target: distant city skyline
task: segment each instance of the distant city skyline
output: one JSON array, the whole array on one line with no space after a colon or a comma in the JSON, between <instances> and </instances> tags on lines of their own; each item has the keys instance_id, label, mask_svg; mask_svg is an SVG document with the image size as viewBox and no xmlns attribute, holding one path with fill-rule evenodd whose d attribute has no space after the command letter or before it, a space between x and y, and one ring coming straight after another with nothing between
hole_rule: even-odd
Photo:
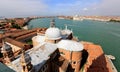
<instances>
[{"instance_id":1,"label":"distant city skyline","mask_svg":"<svg viewBox=\"0 0 120 72\"><path fill-rule=\"evenodd\" d=\"M120 5L120 0L2 0L0 3L0 17L4 16L5 17L18 17L35 16L48 16L65 15L72 15L72 16L77 14L78 15L93 15L110 16L108 15L112 16L114 15L116 16L120 16L120 10L119 3Z\"/></svg>"}]
</instances>

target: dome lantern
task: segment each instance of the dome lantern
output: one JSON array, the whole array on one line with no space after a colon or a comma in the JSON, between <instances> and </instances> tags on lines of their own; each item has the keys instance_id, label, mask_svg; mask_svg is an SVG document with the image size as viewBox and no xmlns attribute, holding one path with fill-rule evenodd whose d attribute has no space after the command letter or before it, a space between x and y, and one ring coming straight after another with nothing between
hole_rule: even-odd
<instances>
[{"instance_id":1,"label":"dome lantern","mask_svg":"<svg viewBox=\"0 0 120 72\"><path fill-rule=\"evenodd\" d=\"M50 23L50 27L55 27L55 19L52 19Z\"/></svg>"}]
</instances>

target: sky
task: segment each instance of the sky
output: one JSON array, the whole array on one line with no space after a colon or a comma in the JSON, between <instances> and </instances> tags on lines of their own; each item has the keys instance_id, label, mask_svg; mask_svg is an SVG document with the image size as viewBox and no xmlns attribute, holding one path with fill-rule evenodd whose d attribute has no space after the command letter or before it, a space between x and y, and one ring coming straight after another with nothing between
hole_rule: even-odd
<instances>
[{"instance_id":1,"label":"sky","mask_svg":"<svg viewBox=\"0 0 120 72\"><path fill-rule=\"evenodd\" d=\"M69 16L78 15L89 15L89 16L93 15L108 16L108 15L112 16L116 15L114 16L120 16L120 0L1 0L0 3L0 17L18 17L35 16L48 16L65 15Z\"/></svg>"}]
</instances>

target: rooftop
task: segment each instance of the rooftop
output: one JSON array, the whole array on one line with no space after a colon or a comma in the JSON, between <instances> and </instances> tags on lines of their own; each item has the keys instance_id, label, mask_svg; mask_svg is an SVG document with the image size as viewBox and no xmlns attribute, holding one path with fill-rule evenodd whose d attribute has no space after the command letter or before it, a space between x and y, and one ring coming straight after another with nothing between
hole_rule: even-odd
<instances>
[{"instance_id":1,"label":"rooftop","mask_svg":"<svg viewBox=\"0 0 120 72\"><path fill-rule=\"evenodd\" d=\"M32 60L31 62L33 65L35 69L35 72L39 72L38 71L45 62L49 59L49 55L53 53L57 48L55 44L45 43L39 45L35 47L34 47L26 52L28 54L29 54ZM19 58L15 60L8 66L11 68L15 70L16 71L21 72L22 66L21 68L20 62L20 58Z\"/></svg>"},{"instance_id":2,"label":"rooftop","mask_svg":"<svg viewBox=\"0 0 120 72\"><path fill-rule=\"evenodd\" d=\"M35 36L31 39L38 42L41 43L45 41L45 36L44 36L39 35Z\"/></svg>"},{"instance_id":3,"label":"rooftop","mask_svg":"<svg viewBox=\"0 0 120 72\"><path fill-rule=\"evenodd\" d=\"M85 50L87 50L88 54L87 62L86 63L84 67L85 72L112 72L112 68L109 64L108 61L105 57L104 53L100 45L96 45L91 43L85 42L83 42Z\"/></svg>"},{"instance_id":4,"label":"rooftop","mask_svg":"<svg viewBox=\"0 0 120 72\"><path fill-rule=\"evenodd\" d=\"M57 44L58 48L59 48L71 51L82 51L83 49L83 45L82 44L75 41L69 40L62 40Z\"/></svg>"},{"instance_id":5,"label":"rooftop","mask_svg":"<svg viewBox=\"0 0 120 72\"><path fill-rule=\"evenodd\" d=\"M8 43L12 44L21 48L24 48L26 44L27 46L28 44L20 42L21 41L17 41L13 39L9 38L5 38L5 41Z\"/></svg>"}]
</instances>

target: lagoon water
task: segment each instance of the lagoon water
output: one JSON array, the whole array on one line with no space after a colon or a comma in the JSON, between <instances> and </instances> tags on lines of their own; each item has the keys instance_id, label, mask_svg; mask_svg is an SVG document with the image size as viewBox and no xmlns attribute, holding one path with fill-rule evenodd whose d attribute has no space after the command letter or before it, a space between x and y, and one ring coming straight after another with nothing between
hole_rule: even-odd
<instances>
[{"instance_id":1,"label":"lagoon water","mask_svg":"<svg viewBox=\"0 0 120 72\"><path fill-rule=\"evenodd\" d=\"M76 21L72 20L60 19L56 18L55 21L56 26L61 29L64 29L66 24L70 30L71 29L72 29L74 33L75 37L76 35L80 40L85 41L93 42L93 43L101 45L105 53L106 54L110 54L114 56L115 56L116 59L113 62L115 65L118 71L119 72L120 72L120 23L110 22L106 22L94 21L90 20ZM52 19L48 18L39 18L41 19L37 19L31 20L28 26L29 30L30 29L38 27L49 27L50 21Z\"/></svg>"}]
</instances>

